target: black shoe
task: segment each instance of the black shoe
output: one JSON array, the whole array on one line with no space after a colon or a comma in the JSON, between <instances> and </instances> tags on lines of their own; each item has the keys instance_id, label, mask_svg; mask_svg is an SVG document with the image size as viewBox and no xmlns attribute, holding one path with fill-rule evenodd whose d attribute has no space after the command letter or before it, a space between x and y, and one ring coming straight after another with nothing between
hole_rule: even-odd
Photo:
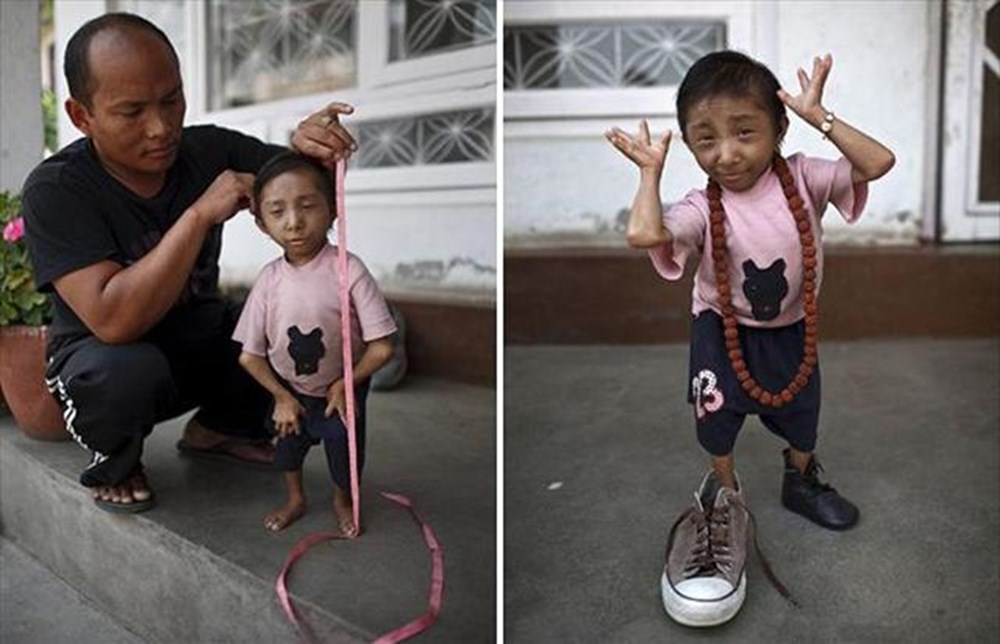
<instances>
[{"instance_id":1,"label":"black shoe","mask_svg":"<svg viewBox=\"0 0 1000 644\"><path fill-rule=\"evenodd\" d=\"M830 485L820 482L818 474L822 469L815 457L811 458L804 475L789 460L789 449L784 450L785 469L782 490L782 504L788 509L805 517L823 527L834 530L845 530L854 526L859 520L859 510L855 505L843 497Z\"/></svg>"}]
</instances>

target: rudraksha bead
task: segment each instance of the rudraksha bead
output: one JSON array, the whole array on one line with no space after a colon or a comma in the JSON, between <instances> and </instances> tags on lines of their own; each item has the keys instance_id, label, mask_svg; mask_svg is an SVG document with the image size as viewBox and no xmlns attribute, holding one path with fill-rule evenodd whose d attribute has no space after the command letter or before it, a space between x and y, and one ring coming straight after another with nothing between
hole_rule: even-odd
<instances>
[{"instance_id":1,"label":"rudraksha bead","mask_svg":"<svg viewBox=\"0 0 1000 644\"><path fill-rule=\"evenodd\" d=\"M721 187L710 178L706 192L710 210L709 214L712 251L720 309L723 317L724 338L730 361L742 388L754 399L774 408L779 408L788 403L806 386L816 363L817 345L818 303L815 295L818 258L819 252L815 245L811 219L785 160L779 155L774 156L774 167L797 228L802 251L803 277L802 287L805 324L805 337L803 343L803 359L793 380L779 393L772 393L765 390L753 379L744 361L738 338L738 325L735 308L731 302L732 288L727 265L728 255L725 240L725 212L721 199Z\"/></svg>"}]
</instances>

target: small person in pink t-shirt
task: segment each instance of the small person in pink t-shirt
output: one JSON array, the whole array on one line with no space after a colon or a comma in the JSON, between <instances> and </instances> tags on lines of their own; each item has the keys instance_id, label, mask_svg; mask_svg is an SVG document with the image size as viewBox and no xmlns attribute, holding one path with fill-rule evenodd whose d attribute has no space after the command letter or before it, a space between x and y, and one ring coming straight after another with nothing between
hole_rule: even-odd
<instances>
[{"instance_id":1,"label":"small person in pink t-shirt","mask_svg":"<svg viewBox=\"0 0 1000 644\"><path fill-rule=\"evenodd\" d=\"M338 297L337 250L326 239L335 217L334 188L329 171L312 158L293 153L282 153L265 164L257 173L253 188L256 224L284 250L284 255L264 266L248 297L232 338L243 345L239 363L275 398L271 421L278 437L274 464L284 472L288 493L287 502L264 519L266 529L279 532L302 516L307 506L302 483L302 465L309 448L322 440L334 485L333 508L340 531L349 537L356 534L350 488L344 373L342 361L340 301ZM351 299L351 331L353 356L360 356L353 369L356 397L355 413L359 472L364 461L365 407L369 377L393 356L391 337L397 328L382 294L360 259L348 254L348 277Z\"/></svg>"},{"instance_id":2,"label":"small person in pink t-shirt","mask_svg":"<svg viewBox=\"0 0 1000 644\"><path fill-rule=\"evenodd\" d=\"M698 441L710 453L711 467L700 487L693 507L681 515L670 534L660 593L669 616L691 626L717 625L731 619L743 603L746 583L745 567L749 516L733 457L734 442L747 414L757 414L764 425L786 441L782 504L829 530L848 529L858 521L859 509L820 479L814 454L820 405L820 379L817 348L818 294L823 270L822 217L829 203L850 223L859 217L867 197L867 183L887 173L895 161L888 148L844 122L823 106L823 89L832 66L832 56L814 57L812 77L799 68L800 95L788 94L764 65L740 53L722 50L699 59L688 71L677 93L677 116L682 138L709 179L706 190L693 190L663 213L658 189L672 132L654 141L644 120L635 137L615 128L605 134L608 140L640 169L640 182L628 223L628 244L648 250L655 268L664 279L679 280L688 257L699 257L694 280L689 399L694 405ZM785 106L828 138L844 156L836 161L781 155L780 147L789 125Z\"/></svg>"}]
</instances>

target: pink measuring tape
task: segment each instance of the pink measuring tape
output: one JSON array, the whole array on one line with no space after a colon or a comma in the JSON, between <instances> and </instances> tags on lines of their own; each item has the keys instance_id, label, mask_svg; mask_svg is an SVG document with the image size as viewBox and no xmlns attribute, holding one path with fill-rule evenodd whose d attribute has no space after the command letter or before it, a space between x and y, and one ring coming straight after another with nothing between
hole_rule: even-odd
<instances>
[{"instance_id":1,"label":"pink measuring tape","mask_svg":"<svg viewBox=\"0 0 1000 644\"><path fill-rule=\"evenodd\" d=\"M353 502L353 519L356 530L354 537L347 537L340 533L315 533L302 538L290 551L279 572L275 585L276 595L287 617L301 634L305 634L299 622L287 590L286 576L293 564L313 546L328 540L360 537L360 495L357 457L353 368L350 321L350 301L347 258L345 193L344 186L346 163L338 160L335 171L338 254L337 258L338 290L341 312L342 343L347 416L346 421L349 452L351 495ZM443 553L431 527L422 520L408 497L395 493L379 492L382 497L406 509L419 526L431 556L431 581L427 611L414 620L377 638L374 644L393 644L409 638L429 628L434 622L441 609L444 585Z\"/></svg>"}]
</instances>

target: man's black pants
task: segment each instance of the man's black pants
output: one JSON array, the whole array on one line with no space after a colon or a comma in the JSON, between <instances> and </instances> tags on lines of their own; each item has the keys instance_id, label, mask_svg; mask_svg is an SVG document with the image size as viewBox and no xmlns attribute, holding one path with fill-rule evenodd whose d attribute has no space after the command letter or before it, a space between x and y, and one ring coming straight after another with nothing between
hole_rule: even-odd
<instances>
[{"instance_id":1,"label":"man's black pants","mask_svg":"<svg viewBox=\"0 0 1000 644\"><path fill-rule=\"evenodd\" d=\"M79 478L84 486L119 485L139 467L144 439L151 433L154 424L199 407L195 420L207 428L234 437L265 440L270 436L263 423L270 396L237 364L241 346L230 338L240 309L233 302L217 299L179 306L139 342L109 345L92 336L62 344L51 352L46 377L50 389L61 403L67 428L77 442L93 453L93 460Z\"/></svg>"}]
</instances>

